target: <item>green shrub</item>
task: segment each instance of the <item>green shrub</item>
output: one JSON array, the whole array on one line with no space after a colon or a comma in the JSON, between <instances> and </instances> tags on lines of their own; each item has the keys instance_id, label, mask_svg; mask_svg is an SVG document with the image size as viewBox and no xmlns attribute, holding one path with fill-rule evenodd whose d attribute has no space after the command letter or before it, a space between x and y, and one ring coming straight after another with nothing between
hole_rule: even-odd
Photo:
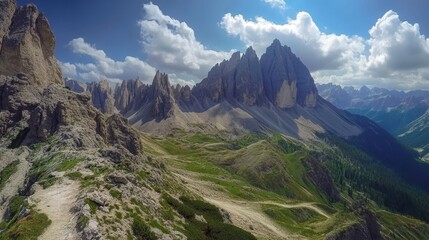
<instances>
[{"instance_id":1,"label":"green shrub","mask_svg":"<svg viewBox=\"0 0 429 240\"><path fill-rule=\"evenodd\" d=\"M195 210L198 214L203 215L206 220L208 221L212 220L214 221L218 221L222 222L224 220L223 219L222 215L217 207L209 203L199 200L192 200L185 196L181 196L179 199L183 202L184 205L189 207Z\"/></svg>"},{"instance_id":2,"label":"green shrub","mask_svg":"<svg viewBox=\"0 0 429 240\"><path fill-rule=\"evenodd\" d=\"M72 180L77 180L82 178L82 173L78 172L70 172L72 173L68 173L64 176L66 176Z\"/></svg>"},{"instance_id":3,"label":"green shrub","mask_svg":"<svg viewBox=\"0 0 429 240\"><path fill-rule=\"evenodd\" d=\"M116 211L115 214L116 218L120 220L121 218L122 220L123 216L121 212Z\"/></svg>"},{"instance_id":4,"label":"green shrub","mask_svg":"<svg viewBox=\"0 0 429 240\"><path fill-rule=\"evenodd\" d=\"M232 225L223 223L223 217L219 210L216 206L200 200L193 200L185 196L180 197L181 202L166 193L163 197L165 201L186 219L185 231L185 235L191 240L220 239L218 240L229 239L239 240L256 239L252 234L246 231ZM198 221L194 218L195 214L202 214L207 223Z\"/></svg>"},{"instance_id":5,"label":"green shrub","mask_svg":"<svg viewBox=\"0 0 429 240\"><path fill-rule=\"evenodd\" d=\"M85 199L85 203L88 204L89 208L90 206L90 212L91 214L95 214L97 210L98 205L96 204L98 203L96 203L90 199Z\"/></svg>"},{"instance_id":6,"label":"green shrub","mask_svg":"<svg viewBox=\"0 0 429 240\"><path fill-rule=\"evenodd\" d=\"M195 214L195 211L191 208L181 203L176 199L172 197L169 195L165 195L164 198L168 204L172 206L176 211L186 219L190 219L194 218Z\"/></svg>"},{"instance_id":7,"label":"green shrub","mask_svg":"<svg viewBox=\"0 0 429 240\"><path fill-rule=\"evenodd\" d=\"M39 184L45 189L55 184L55 183L58 179L57 177L50 175L48 177L43 179L39 181Z\"/></svg>"},{"instance_id":8,"label":"green shrub","mask_svg":"<svg viewBox=\"0 0 429 240\"><path fill-rule=\"evenodd\" d=\"M108 192L110 192L111 196L117 199L122 199L122 193L120 191L113 189L112 189Z\"/></svg>"},{"instance_id":9,"label":"green shrub","mask_svg":"<svg viewBox=\"0 0 429 240\"><path fill-rule=\"evenodd\" d=\"M36 211L32 210L29 215L23 218L18 221L7 231L5 236L7 236L11 239L23 240L26 239L33 240L37 240L38 236L42 235L44 231L51 223L49 219L46 214L36 212ZM8 239L2 235L0 239Z\"/></svg>"},{"instance_id":10,"label":"green shrub","mask_svg":"<svg viewBox=\"0 0 429 240\"><path fill-rule=\"evenodd\" d=\"M82 216L79 216L77 223L78 223L78 228L81 230L87 226L89 222L89 218L84 215L80 215Z\"/></svg>"},{"instance_id":11,"label":"green shrub","mask_svg":"<svg viewBox=\"0 0 429 240\"><path fill-rule=\"evenodd\" d=\"M67 159L62 162L57 166L56 171L66 171L72 169L80 162L84 160L84 158L69 158L71 159Z\"/></svg>"},{"instance_id":12,"label":"green shrub","mask_svg":"<svg viewBox=\"0 0 429 240\"><path fill-rule=\"evenodd\" d=\"M19 214L20 211L23 204L24 204L25 198L24 196L15 196L11 198L9 205L9 213L11 217L12 218L18 214Z\"/></svg>"},{"instance_id":13,"label":"green shrub","mask_svg":"<svg viewBox=\"0 0 429 240\"><path fill-rule=\"evenodd\" d=\"M221 240L225 239L244 240L256 240L256 238L250 233L242 229L232 225L223 223L221 222L208 222L207 227L208 225L208 228L206 232L206 235L211 239L217 239Z\"/></svg>"},{"instance_id":14,"label":"green shrub","mask_svg":"<svg viewBox=\"0 0 429 240\"><path fill-rule=\"evenodd\" d=\"M133 220L132 226L132 230L135 237L139 240L156 240L157 238L153 232L151 231L149 226L143 221L143 219L137 216L135 216Z\"/></svg>"},{"instance_id":15,"label":"green shrub","mask_svg":"<svg viewBox=\"0 0 429 240\"><path fill-rule=\"evenodd\" d=\"M0 191L3 189L6 184L6 183L12 175L16 172L18 168L19 162L18 160L15 161L9 164L1 171L0 172Z\"/></svg>"}]
</instances>

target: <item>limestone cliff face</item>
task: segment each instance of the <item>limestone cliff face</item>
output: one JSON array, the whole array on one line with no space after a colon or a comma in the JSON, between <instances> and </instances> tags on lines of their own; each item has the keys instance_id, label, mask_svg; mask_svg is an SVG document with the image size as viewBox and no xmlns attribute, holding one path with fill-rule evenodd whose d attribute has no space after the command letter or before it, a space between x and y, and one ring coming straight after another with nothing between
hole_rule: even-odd
<instances>
[{"instance_id":1,"label":"limestone cliff face","mask_svg":"<svg viewBox=\"0 0 429 240\"><path fill-rule=\"evenodd\" d=\"M108 115L113 114L115 111L114 100L112 91L107 80L102 80L99 82L93 82L89 84L87 90L91 95L92 102L94 106L102 112Z\"/></svg>"},{"instance_id":2,"label":"limestone cliff face","mask_svg":"<svg viewBox=\"0 0 429 240\"><path fill-rule=\"evenodd\" d=\"M162 74L158 70L153 80L152 86L150 88L148 92L148 100L153 102L152 113L157 121L160 121L172 115L175 102L173 90L169 82L167 74Z\"/></svg>"},{"instance_id":3,"label":"limestone cliff face","mask_svg":"<svg viewBox=\"0 0 429 240\"><path fill-rule=\"evenodd\" d=\"M128 116L140 111L141 117L148 121L154 119L157 121L161 121L173 115L176 104L176 98L179 99L186 99L186 95L190 95L190 91L189 87L181 87L173 88L169 82L168 75L157 71L151 85L145 85L139 80L124 80L121 85L115 89L114 97L116 107L121 114Z\"/></svg>"},{"instance_id":4,"label":"limestone cliff face","mask_svg":"<svg viewBox=\"0 0 429 240\"><path fill-rule=\"evenodd\" d=\"M263 92L262 74L259 60L254 50L250 47L243 56L238 52L234 53L230 59L214 66L209 72L207 77L198 84L192 89L192 94L206 107L226 100L231 101L237 101L246 104L250 106L263 103L264 99Z\"/></svg>"},{"instance_id":5,"label":"limestone cliff face","mask_svg":"<svg viewBox=\"0 0 429 240\"><path fill-rule=\"evenodd\" d=\"M143 100L145 89L148 87L139 80L137 79L135 80L125 80L116 88L114 93L115 105L120 113L125 114L133 109L138 108L138 104L141 104Z\"/></svg>"},{"instance_id":6,"label":"limestone cliff face","mask_svg":"<svg viewBox=\"0 0 429 240\"><path fill-rule=\"evenodd\" d=\"M202 112L224 101L234 104L243 104L247 106L268 106L270 103L279 108L284 109L292 108L298 105L311 108L317 105L318 94L314 81L305 65L291 51L289 47L281 45L276 39L260 60L253 49L249 47L244 54L237 52L233 54L230 59L215 65L209 72L206 78L191 89L189 86L171 86L167 75L157 72L152 85L145 85L138 81L124 81L115 91L115 103L118 110L127 117L139 112L139 118L145 122L155 119L159 121L173 115L176 108L186 112Z\"/></svg>"},{"instance_id":7,"label":"limestone cliff face","mask_svg":"<svg viewBox=\"0 0 429 240\"><path fill-rule=\"evenodd\" d=\"M0 46L0 50L1 52L1 47L3 39L3 38L7 33L12 21L12 18L16 9L16 0L0 0Z\"/></svg>"},{"instance_id":8,"label":"limestone cliff face","mask_svg":"<svg viewBox=\"0 0 429 240\"><path fill-rule=\"evenodd\" d=\"M63 84L62 75L59 66L54 56L55 38L50 28L50 26L45 16L39 12L36 6L32 4L17 8L10 22L10 14L15 5L15 1L6 1L2 0L0 5L2 13L0 20L0 37L3 35L0 54L0 75L13 76L19 73L23 73L27 75L29 81L37 88L41 90L51 83ZM6 33L4 29L8 29Z\"/></svg>"},{"instance_id":9,"label":"limestone cliff face","mask_svg":"<svg viewBox=\"0 0 429 240\"><path fill-rule=\"evenodd\" d=\"M196 97L202 104L203 106L208 107L215 104L223 101L227 99L233 99L235 90L235 78L237 67L240 61L240 52L235 52L228 61L225 60L219 64L217 64L209 71L208 76L193 88L192 92Z\"/></svg>"},{"instance_id":10,"label":"limestone cliff face","mask_svg":"<svg viewBox=\"0 0 429 240\"><path fill-rule=\"evenodd\" d=\"M246 51L237 67L235 79L235 97L238 101L247 105L252 106L257 104L259 105L263 103L264 99L263 84L261 68L260 63L255 51L250 47Z\"/></svg>"},{"instance_id":11,"label":"limestone cliff face","mask_svg":"<svg viewBox=\"0 0 429 240\"><path fill-rule=\"evenodd\" d=\"M139 154L141 147L138 135L128 124L126 120L117 115L107 117L92 106L90 94L76 94L65 87L57 61L54 57L55 39L46 18L40 13L35 5L29 4L16 10L16 0L0 0L0 37L3 41L1 42L0 61L0 145L13 148L47 140L51 136L56 135L64 145L72 147L103 147L107 145L114 145L125 149L134 154ZM89 86L94 96L95 101L105 113L113 113L113 99L106 80Z\"/></svg>"},{"instance_id":12,"label":"limestone cliff face","mask_svg":"<svg viewBox=\"0 0 429 240\"><path fill-rule=\"evenodd\" d=\"M237 101L245 104L249 106L265 104L267 100L271 102L276 106L283 109L293 107L297 104L307 107L315 107L317 100L317 91L314 81L305 65L292 53L290 48L286 46L282 46L277 39L267 49L266 53L259 60L254 50L250 46L242 57L239 52L233 54L230 59L214 66L209 72L207 77L198 84L192 89L192 93L206 108L225 100L230 101Z\"/></svg>"},{"instance_id":13,"label":"limestone cliff face","mask_svg":"<svg viewBox=\"0 0 429 240\"><path fill-rule=\"evenodd\" d=\"M281 108L287 108L295 105L296 103L307 107L313 107L316 105L317 97L317 90L312 77L305 65L301 62L299 58L294 55L289 47L280 45L282 44L276 39L267 49L266 53L260 59L264 83L264 87L265 93L269 100L277 106Z\"/></svg>"}]
</instances>

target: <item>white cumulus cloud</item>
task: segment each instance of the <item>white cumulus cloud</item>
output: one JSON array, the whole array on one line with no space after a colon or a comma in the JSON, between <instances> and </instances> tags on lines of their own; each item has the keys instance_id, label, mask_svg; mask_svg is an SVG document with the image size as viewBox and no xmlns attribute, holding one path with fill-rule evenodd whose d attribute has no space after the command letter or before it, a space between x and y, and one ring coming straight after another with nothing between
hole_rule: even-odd
<instances>
[{"instance_id":1,"label":"white cumulus cloud","mask_svg":"<svg viewBox=\"0 0 429 240\"><path fill-rule=\"evenodd\" d=\"M429 67L429 39L420 33L419 27L418 23L413 25L407 22L402 22L396 12L388 11L384 16L379 19L369 32L371 38L367 41L370 47L370 54L368 60L368 69L377 76L389 76L396 71L409 70Z\"/></svg>"},{"instance_id":2,"label":"white cumulus cloud","mask_svg":"<svg viewBox=\"0 0 429 240\"><path fill-rule=\"evenodd\" d=\"M335 69L355 59L365 48L364 41L361 37L331 34L322 33L308 12L299 12L296 17L283 24L276 24L261 17L257 17L253 20L247 20L241 15L225 14L221 21L221 25L230 35L237 36L248 46L252 46L260 56L276 37L283 43L291 47L295 54L301 58L311 71L326 69Z\"/></svg>"},{"instance_id":3,"label":"white cumulus cloud","mask_svg":"<svg viewBox=\"0 0 429 240\"><path fill-rule=\"evenodd\" d=\"M268 3L270 5L274 8L286 9L286 2L283 0L264 0L264 2Z\"/></svg>"},{"instance_id":4,"label":"white cumulus cloud","mask_svg":"<svg viewBox=\"0 0 429 240\"><path fill-rule=\"evenodd\" d=\"M145 17L138 23L141 29L142 46L148 57L147 61L160 70L170 73L174 73L180 76L185 76L194 80L198 81L204 78L209 70L217 63L225 59L229 59L232 52L216 51L208 49L195 38L194 30L185 23L163 14L157 5L150 3L144 5Z\"/></svg>"},{"instance_id":5,"label":"white cumulus cloud","mask_svg":"<svg viewBox=\"0 0 429 240\"><path fill-rule=\"evenodd\" d=\"M59 64L61 68L62 72L64 76L69 78L73 78L77 76L77 72L76 65L73 64L68 62L62 63L64 62L59 61Z\"/></svg>"},{"instance_id":6,"label":"white cumulus cloud","mask_svg":"<svg viewBox=\"0 0 429 240\"><path fill-rule=\"evenodd\" d=\"M103 79L114 81L118 81L126 79L132 79L139 78L147 83L150 82L155 74L155 69L147 63L135 57L128 56L122 61L116 61L108 57L103 50L99 50L85 41L83 38L77 38L70 41L69 45L74 53L88 56L94 61L91 63L65 63L61 64L62 69L65 76L73 78L77 76L87 81L97 81Z\"/></svg>"},{"instance_id":7,"label":"white cumulus cloud","mask_svg":"<svg viewBox=\"0 0 429 240\"><path fill-rule=\"evenodd\" d=\"M229 35L236 36L247 46L253 46L259 56L265 52L265 48L276 38L284 44L290 46L292 50L308 67L316 81L322 83L332 82L343 85L361 86L366 85L406 90L417 89L429 89L429 40L420 31L418 24L411 24L405 21L401 21L398 14L393 11L387 11L374 25L369 31L370 36L367 40L359 36L349 36L342 34L328 34L320 30L309 14L305 12L299 12L295 19L289 19L286 23L280 24L272 22L260 17L253 19L246 19L241 15L225 14L220 23Z\"/></svg>"}]
</instances>

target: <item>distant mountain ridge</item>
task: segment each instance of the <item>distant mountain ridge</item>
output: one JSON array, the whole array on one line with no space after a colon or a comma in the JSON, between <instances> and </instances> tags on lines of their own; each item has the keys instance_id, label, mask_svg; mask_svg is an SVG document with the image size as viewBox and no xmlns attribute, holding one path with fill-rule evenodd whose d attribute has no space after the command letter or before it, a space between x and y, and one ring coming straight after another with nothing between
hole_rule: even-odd
<instances>
[{"instance_id":1,"label":"distant mountain ridge","mask_svg":"<svg viewBox=\"0 0 429 240\"><path fill-rule=\"evenodd\" d=\"M418 150L423 156L429 153L429 140L428 136L429 128L427 122L429 114L429 91L421 90L417 90L406 92L394 90L389 90L381 88L374 88L370 89L364 86L359 89L351 87L342 87L338 85L330 84L317 85L321 96L332 103L336 106L356 114L360 114L369 118L387 130L405 144Z\"/></svg>"}]
</instances>

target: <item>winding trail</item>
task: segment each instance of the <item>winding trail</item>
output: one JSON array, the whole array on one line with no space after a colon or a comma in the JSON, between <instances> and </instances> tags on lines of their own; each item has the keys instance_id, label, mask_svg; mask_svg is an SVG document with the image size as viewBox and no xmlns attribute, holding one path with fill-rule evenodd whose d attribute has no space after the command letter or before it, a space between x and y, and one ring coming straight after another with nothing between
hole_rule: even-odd
<instances>
[{"instance_id":1,"label":"winding trail","mask_svg":"<svg viewBox=\"0 0 429 240\"><path fill-rule=\"evenodd\" d=\"M182 175L180 171L173 174L183 180L189 190L204 198L204 200L225 210L230 214L231 219L234 224L254 234L259 239L305 239L304 237L288 232L286 229L276 223L265 214L263 212L261 208L261 204L273 205L286 208L305 208L310 209L327 218L327 221L331 216L316 206L314 206L315 203L311 202L289 203L281 203L273 201L244 201L233 199L229 197L217 187L213 184L205 181L195 179L187 173Z\"/></svg>"},{"instance_id":2,"label":"winding trail","mask_svg":"<svg viewBox=\"0 0 429 240\"><path fill-rule=\"evenodd\" d=\"M325 212L319 208L315 206L314 207L314 203L310 203L306 202L294 204L284 204L272 201L261 201L259 202L252 202L250 203L266 204L273 205L286 208L306 208L312 210L325 217L328 219L331 217Z\"/></svg>"},{"instance_id":3,"label":"winding trail","mask_svg":"<svg viewBox=\"0 0 429 240\"><path fill-rule=\"evenodd\" d=\"M30 197L30 201L36 204L36 209L43 213L45 213L52 222L45 231L44 234L39 237L40 240L75 240L79 239L75 228L76 226L76 219L70 211L77 199L79 192L79 183L65 179L62 183L54 185L43 190L39 185L36 189L36 192Z\"/></svg>"}]
</instances>

